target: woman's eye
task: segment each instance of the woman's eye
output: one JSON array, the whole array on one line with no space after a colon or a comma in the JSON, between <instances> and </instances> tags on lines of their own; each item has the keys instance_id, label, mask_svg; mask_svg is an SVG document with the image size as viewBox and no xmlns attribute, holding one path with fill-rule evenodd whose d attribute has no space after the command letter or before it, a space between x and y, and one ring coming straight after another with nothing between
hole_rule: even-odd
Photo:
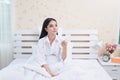
<instances>
[{"instance_id":1,"label":"woman's eye","mask_svg":"<svg viewBox=\"0 0 120 80\"><path fill-rule=\"evenodd\" d=\"M53 27L53 25L50 25L50 27Z\"/></svg>"},{"instance_id":2,"label":"woman's eye","mask_svg":"<svg viewBox=\"0 0 120 80\"><path fill-rule=\"evenodd\" d=\"M57 23L55 26L57 27Z\"/></svg>"},{"instance_id":3,"label":"woman's eye","mask_svg":"<svg viewBox=\"0 0 120 80\"><path fill-rule=\"evenodd\" d=\"M53 26L57 27L57 25L50 25L50 27L55 27Z\"/></svg>"}]
</instances>

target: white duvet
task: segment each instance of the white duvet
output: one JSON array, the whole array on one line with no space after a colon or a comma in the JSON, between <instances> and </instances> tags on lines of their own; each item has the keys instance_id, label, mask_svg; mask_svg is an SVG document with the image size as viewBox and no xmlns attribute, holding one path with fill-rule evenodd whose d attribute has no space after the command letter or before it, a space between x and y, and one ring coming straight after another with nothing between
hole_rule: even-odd
<instances>
[{"instance_id":1,"label":"white duvet","mask_svg":"<svg viewBox=\"0 0 120 80\"><path fill-rule=\"evenodd\" d=\"M37 67L29 64L25 66L23 66L25 61L27 60L25 59L16 59L16 60L12 62L9 66L5 68L0 71L0 80L71 80L69 79L74 80L112 80L111 78L104 70L99 64L97 61L98 60L73 60L71 64L64 65L66 66L61 72L58 76L54 77L50 77L50 76L44 69L40 68Z\"/></svg>"}]
</instances>

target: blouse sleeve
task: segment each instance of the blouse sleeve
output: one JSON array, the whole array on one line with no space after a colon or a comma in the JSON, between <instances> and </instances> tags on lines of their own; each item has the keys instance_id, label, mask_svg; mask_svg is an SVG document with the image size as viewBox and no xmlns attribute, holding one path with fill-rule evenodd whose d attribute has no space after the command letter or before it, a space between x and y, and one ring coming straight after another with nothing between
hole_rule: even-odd
<instances>
[{"instance_id":1,"label":"blouse sleeve","mask_svg":"<svg viewBox=\"0 0 120 80\"><path fill-rule=\"evenodd\" d=\"M37 61L40 65L41 66L44 64L46 64L46 58L45 53L44 44L43 40L39 40L38 45L37 53L36 58Z\"/></svg>"}]
</instances>

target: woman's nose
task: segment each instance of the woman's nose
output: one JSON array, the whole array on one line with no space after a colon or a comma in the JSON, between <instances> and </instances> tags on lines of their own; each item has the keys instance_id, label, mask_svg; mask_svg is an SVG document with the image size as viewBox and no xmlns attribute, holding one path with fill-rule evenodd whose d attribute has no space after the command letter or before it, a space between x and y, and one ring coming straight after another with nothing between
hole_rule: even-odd
<instances>
[{"instance_id":1,"label":"woman's nose","mask_svg":"<svg viewBox=\"0 0 120 80\"><path fill-rule=\"evenodd\" d=\"M56 25L55 27L54 25L54 29L57 29Z\"/></svg>"}]
</instances>

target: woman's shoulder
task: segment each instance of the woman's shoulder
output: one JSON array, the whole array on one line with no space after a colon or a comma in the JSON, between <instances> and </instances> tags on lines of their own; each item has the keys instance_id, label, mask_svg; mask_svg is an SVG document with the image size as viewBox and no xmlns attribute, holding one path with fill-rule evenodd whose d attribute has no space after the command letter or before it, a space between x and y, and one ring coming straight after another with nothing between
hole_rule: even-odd
<instances>
[{"instance_id":1,"label":"woman's shoulder","mask_svg":"<svg viewBox=\"0 0 120 80\"><path fill-rule=\"evenodd\" d=\"M46 37L46 36L38 40L38 43L43 43L45 41Z\"/></svg>"}]
</instances>

